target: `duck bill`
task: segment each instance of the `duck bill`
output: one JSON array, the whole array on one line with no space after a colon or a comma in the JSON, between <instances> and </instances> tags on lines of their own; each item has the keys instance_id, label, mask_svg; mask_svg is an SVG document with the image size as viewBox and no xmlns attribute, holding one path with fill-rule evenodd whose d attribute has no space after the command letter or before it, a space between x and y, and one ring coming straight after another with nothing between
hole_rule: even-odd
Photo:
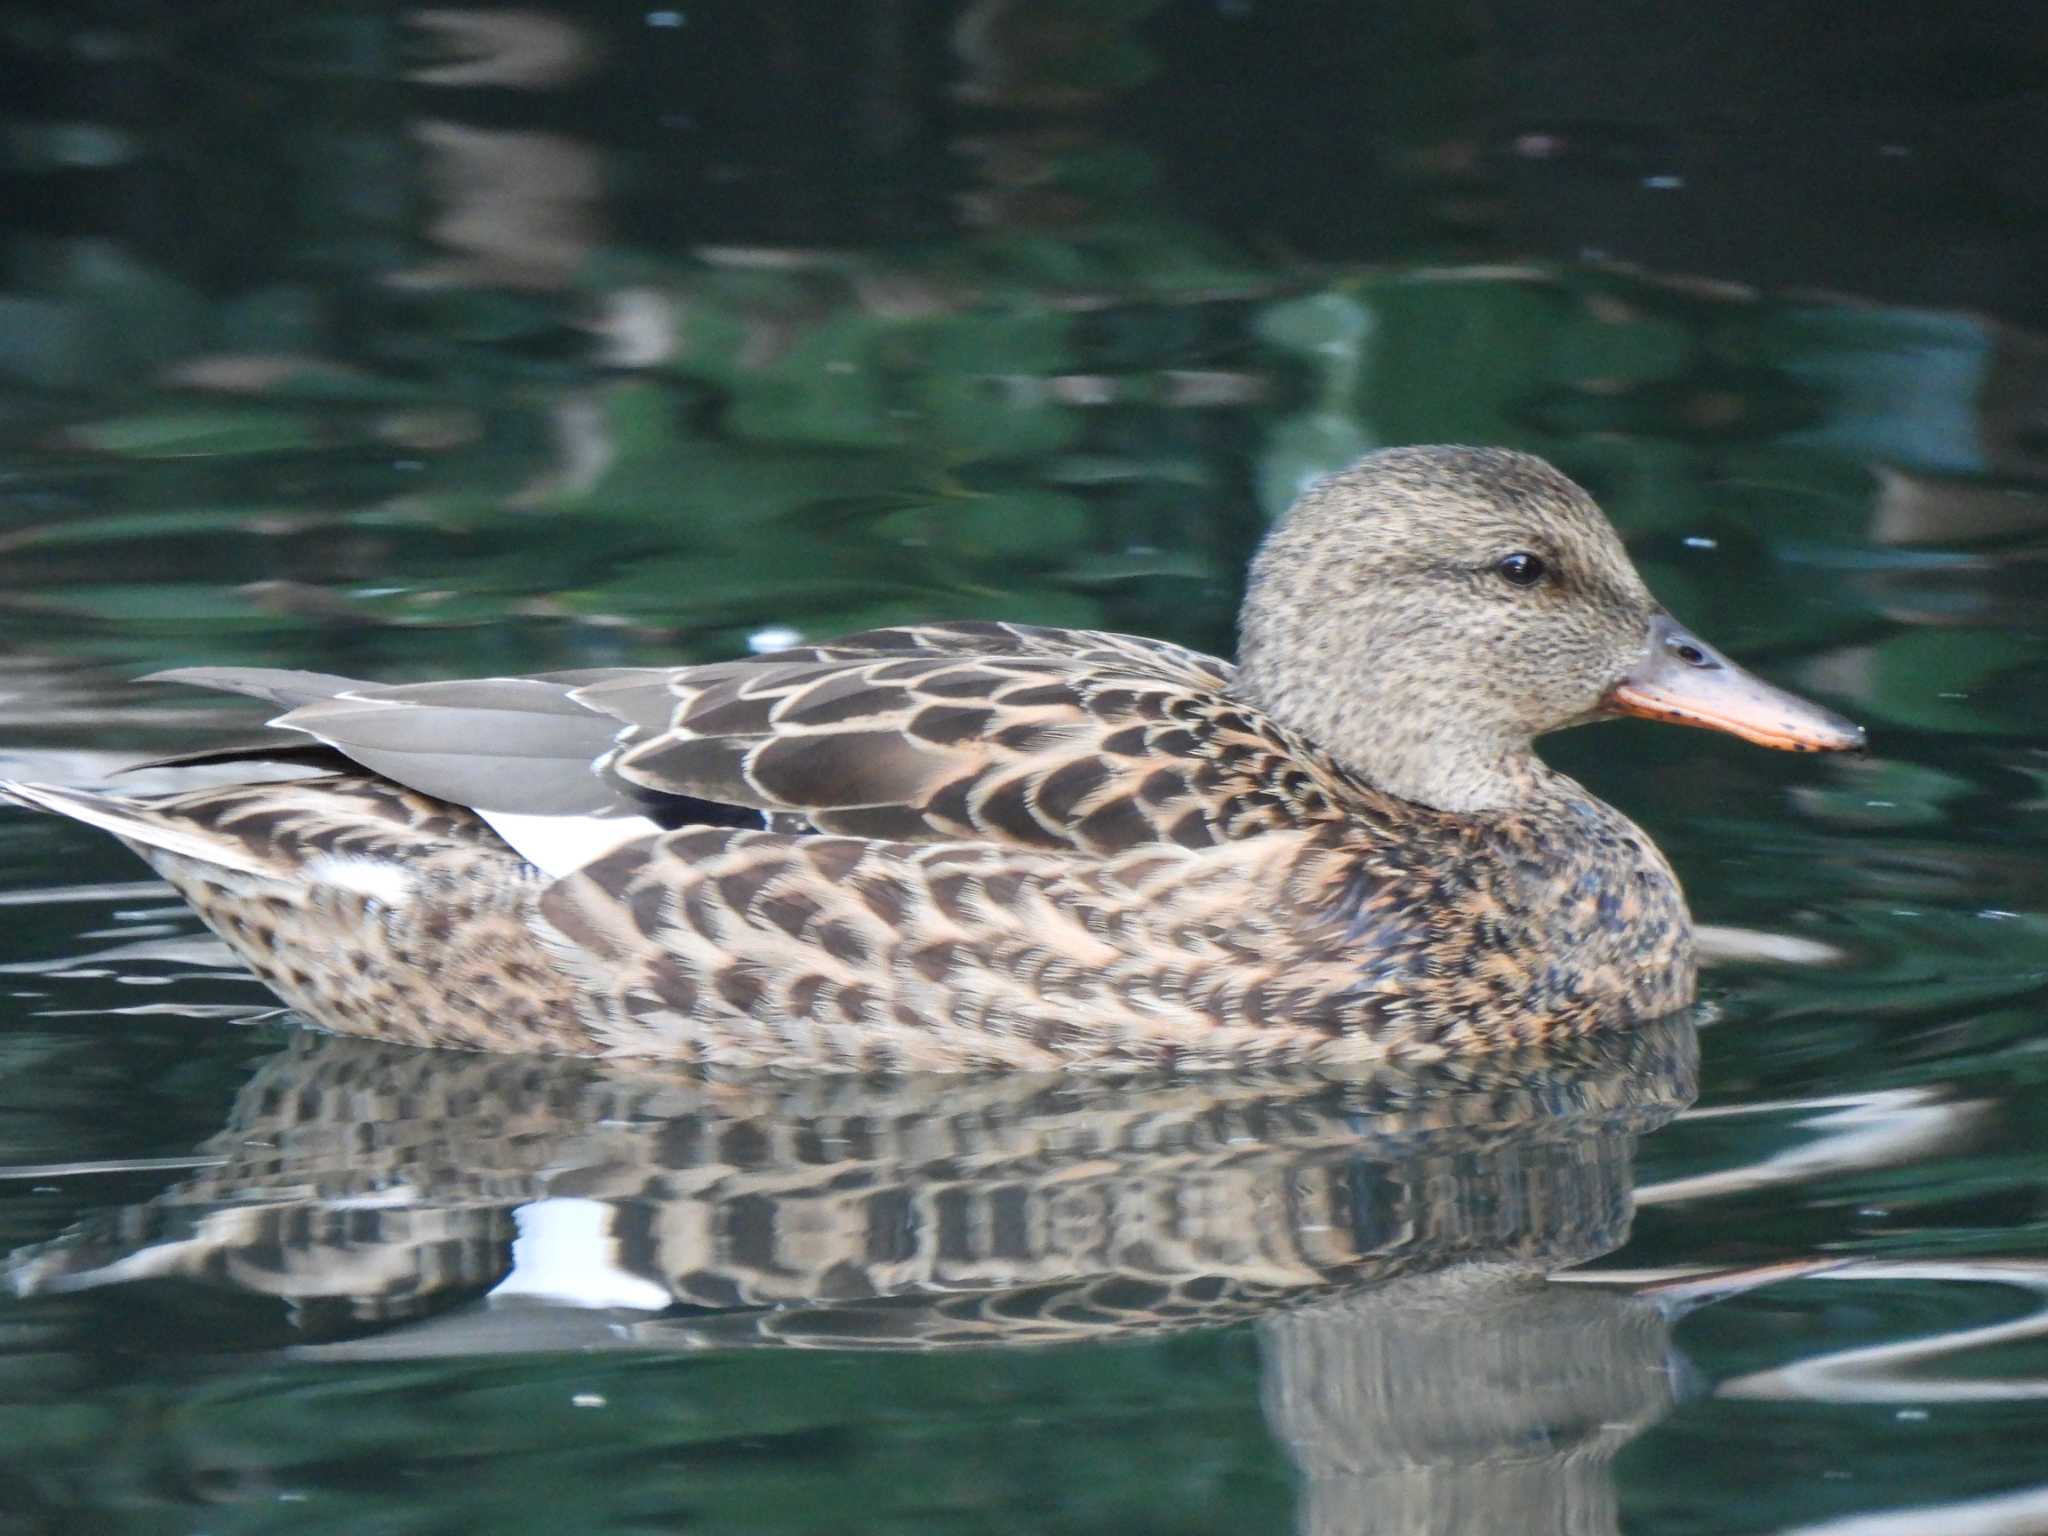
<instances>
[{"instance_id":1,"label":"duck bill","mask_svg":"<svg viewBox=\"0 0 2048 1536\"><path fill-rule=\"evenodd\" d=\"M1688 631L1667 613L1652 619L1646 655L1609 690L1602 703L1603 713L1641 717L1724 732L1767 748L1801 752L1862 750L1867 742L1864 730L1847 719L1757 679Z\"/></svg>"}]
</instances>

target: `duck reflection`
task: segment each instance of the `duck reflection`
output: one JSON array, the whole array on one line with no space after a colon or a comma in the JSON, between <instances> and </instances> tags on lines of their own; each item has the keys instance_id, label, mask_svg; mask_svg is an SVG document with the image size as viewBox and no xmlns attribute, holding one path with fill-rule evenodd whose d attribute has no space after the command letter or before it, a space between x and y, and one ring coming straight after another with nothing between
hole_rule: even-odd
<instances>
[{"instance_id":1,"label":"duck reflection","mask_svg":"<svg viewBox=\"0 0 2048 1536\"><path fill-rule=\"evenodd\" d=\"M170 1278L291 1301L303 1356L362 1358L604 1348L1024 1346L1247 1321L1257 1330L1267 1422L1306 1476L1301 1526L1307 1531L1613 1529L1607 1460L1674 1396L1663 1315L1632 1299L1541 1278L1614 1249L1628 1234L1634 1141L1690 1101L1697 1058L1691 1024L1678 1021L1566 1047L1331 1080L1303 1075L1111 1080L1065 1078L719 1081L631 1064L454 1054L302 1033L256 1071L197 1172L144 1205L111 1212L7 1262L15 1290L30 1295Z\"/></svg>"},{"instance_id":2,"label":"duck reflection","mask_svg":"<svg viewBox=\"0 0 2048 1536\"><path fill-rule=\"evenodd\" d=\"M1296 1527L1307 1536L1362 1532L1583 1535L1619 1531L1618 1501L1608 1466L1621 1447L1665 1414L1681 1384L1664 1311L1624 1295L1454 1271L1274 1316L1259 1324L1266 1419L1305 1477Z\"/></svg>"}]
</instances>

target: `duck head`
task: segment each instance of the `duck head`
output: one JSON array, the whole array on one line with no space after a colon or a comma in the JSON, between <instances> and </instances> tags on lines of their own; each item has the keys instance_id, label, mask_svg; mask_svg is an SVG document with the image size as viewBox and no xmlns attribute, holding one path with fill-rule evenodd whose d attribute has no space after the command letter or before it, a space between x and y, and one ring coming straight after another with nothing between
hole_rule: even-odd
<instances>
[{"instance_id":1,"label":"duck head","mask_svg":"<svg viewBox=\"0 0 2048 1536\"><path fill-rule=\"evenodd\" d=\"M1543 782L1530 745L1539 734L1604 718L1637 715L1723 731L1765 746L1796 751L1857 750L1865 741L1861 727L1753 677L1685 628L1658 604L1631 563L1611 525L1586 492L1540 458L1508 450L1437 446L1388 449L1312 486L1266 540L1254 562L1240 620L1240 691L1279 722L1307 736L1387 792L1448 811L1469 812L1511 806Z\"/></svg>"}]
</instances>

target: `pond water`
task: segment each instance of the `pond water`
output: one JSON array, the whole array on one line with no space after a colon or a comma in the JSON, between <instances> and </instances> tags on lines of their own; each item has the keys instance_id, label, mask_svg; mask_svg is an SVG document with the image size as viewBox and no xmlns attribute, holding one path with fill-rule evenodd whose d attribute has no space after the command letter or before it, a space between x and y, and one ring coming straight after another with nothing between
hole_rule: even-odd
<instances>
[{"instance_id":1,"label":"pond water","mask_svg":"<svg viewBox=\"0 0 2048 1536\"><path fill-rule=\"evenodd\" d=\"M1224 652L1249 549L1303 481L1390 442L1500 442L1545 453L1597 493L1669 606L1745 663L1866 723L1873 754L1823 762L1634 722L1554 737L1545 754L1644 823L1674 860L1701 921L1735 929L1698 1017L1562 1051L1326 1083L1302 1079L707 1084L655 1069L419 1052L297 1031L168 891L110 839L55 818L0 816L0 1532L1830 1532L2021 1532L2048 1527L2048 838L2048 340L2039 328L2048 258L2048 57L2039 28L1982 7L1796 5L1754 37L1717 7L1115 0L442 7L25 2L0 17L8 79L0 288L0 772L69 783L231 732L249 713L131 680L167 665L262 662L394 679L710 657L904 619L987 616L1138 631Z\"/></svg>"}]
</instances>

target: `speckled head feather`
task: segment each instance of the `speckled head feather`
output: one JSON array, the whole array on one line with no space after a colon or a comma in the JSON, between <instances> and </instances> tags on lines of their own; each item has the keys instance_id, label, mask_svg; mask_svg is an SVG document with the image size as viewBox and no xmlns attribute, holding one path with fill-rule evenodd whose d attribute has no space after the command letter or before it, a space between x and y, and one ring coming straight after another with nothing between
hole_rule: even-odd
<instances>
[{"instance_id":1,"label":"speckled head feather","mask_svg":"<svg viewBox=\"0 0 2048 1536\"><path fill-rule=\"evenodd\" d=\"M1641 656L1656 604L1605 517L1584 490L1539 458L1499 448L1415 447L1383 451L1314 485L1270 536L1254 562L1241 617L1238 692L1384 790L1443 810L1468 811L1512 805L1531 786L1530 743L1536 735L1594 718L1607 689ZM1524 586L1503 575L1502 562L1532 555L1541 574Z\"/></svg>"}]
</instances>

